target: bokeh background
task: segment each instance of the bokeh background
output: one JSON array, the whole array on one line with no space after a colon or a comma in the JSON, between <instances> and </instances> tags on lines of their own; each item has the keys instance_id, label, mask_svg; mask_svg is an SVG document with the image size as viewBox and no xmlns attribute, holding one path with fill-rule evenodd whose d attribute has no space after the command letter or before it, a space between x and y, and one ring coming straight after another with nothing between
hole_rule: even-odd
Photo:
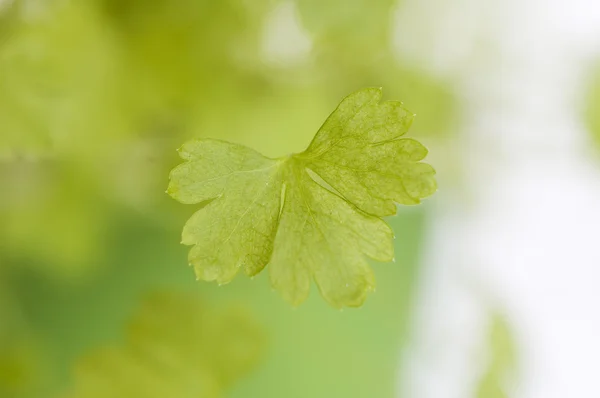
<instances>
[{"instance_id":1,"label":"bokeh background","mask_svg":"<svg viewBox=\"0 0 600 398\"><path fill-rule=\"evenodd\" d=\"M597 375L600 352L600 255L597 246L600 205L600 4L587 0L0 0L0 398L203 397L543 398L600 397ZM187 248L179 244L181 228L195 207L181 205L164 195L169 170L178 163L175 149L192 137L221 138L250 146L268 155L277 156L302 150L343 96L366 86L383 86L385 98L401 100L418 115L410 134L430 147L429 161L438 169L439 193L418 207L399 207L398 215L389 219L396 235L396 263L373 264L379 285L361 309L338 311L328 307L315 291L301 307L293 309L270 289L265 274L251 280L241 276L225 287L196 281L186 261Z\"/></svg>"}]
</instances>

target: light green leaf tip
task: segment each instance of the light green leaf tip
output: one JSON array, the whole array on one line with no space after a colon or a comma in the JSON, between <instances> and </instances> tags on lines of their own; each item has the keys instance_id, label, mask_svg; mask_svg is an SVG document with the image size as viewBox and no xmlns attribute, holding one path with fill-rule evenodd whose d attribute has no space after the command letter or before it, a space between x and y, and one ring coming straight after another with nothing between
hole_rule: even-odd
<instances>
[{"instance_id":1,"label":"light green leaf tip","mask_svg":"<svg viewBox=\"0 0 600 398\"><path fill-rule=\"evenodd\" d=\"M204 205L188 221L183 229L182 244L193 245L188 258L199 279L225 284L231 281L241 268L250 276L257 274L268 264L272 286L290 303L298 305L307 299L312 278L327 302L335 308L360 306L375 286L374 276L366 257L385 262L393 260L393 232L382 217L396 214L396 203L413 205L436 191L435 170L430 165L420 162L427 154L426 148L413 139L401 138L408 130L414 117L400 102L390 101L380 102L383 91L379 88L366 88L346 97L320 128L309 147L304 152L277 159L270 159L251 149L239 145L211 139L193 140L179 148L180 157L186 161L172 170L167 193L182 203Z\"/></svg>"}]
</instances>

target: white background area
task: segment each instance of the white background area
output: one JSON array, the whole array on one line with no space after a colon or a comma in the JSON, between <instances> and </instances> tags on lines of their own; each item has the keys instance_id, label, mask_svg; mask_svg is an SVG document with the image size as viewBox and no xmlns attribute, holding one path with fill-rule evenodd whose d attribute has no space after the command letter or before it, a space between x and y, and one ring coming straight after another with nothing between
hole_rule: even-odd
<instances>
[{"instance_id":1,"label":"white background area","mask_svg":"<svg viewBox=\"0 0 600 398\"><path fill-rule=\"evenodd\" d=\"M401 353L398 396L414 398L472 398L476 381L486 365L480 354L486 331L490 306L507 316L518 344L519 384L507 395L513 398L575 398L600 397L599 368L600 350L600 169L581 116L586 75L593 59L600 60L600 2L591 0L554 1L550 0L465 0L441 1L405 0L397 15L396 45L403 57L452 79L463 103L465 125L456 144L463 163L463 184L458 188L444 185L444 172L438 164L440 190L428 204L436 209L429 221L429 231L409 348Z\"/></svg>"}]
</instances>

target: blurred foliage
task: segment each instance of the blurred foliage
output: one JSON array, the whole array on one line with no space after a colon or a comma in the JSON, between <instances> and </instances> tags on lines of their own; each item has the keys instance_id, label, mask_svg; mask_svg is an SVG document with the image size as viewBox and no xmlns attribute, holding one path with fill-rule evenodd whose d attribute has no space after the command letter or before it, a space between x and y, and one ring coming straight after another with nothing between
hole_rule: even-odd
<instances>
[{"instance_id":1,"label":"blurred foliage","mask_svg":"<svg viewBox=\"0 0 600 398\"><path fill-rule=\"evenodd\" d=\"M590 75L587 86L587 94L585 106L585 119L593 141L595 143L597 148L600 148L600 61L596 67Z\"/></svg>"},{"instance_id":2,"label":"blurred foliage","mask_svg":"<svg viewBox=\"0 0 600 398\"><path fill-rule=\"evenodd\" d=\"M61 1L16 1L5 11L0 46L0 156L4 184L16 183L18 194L0 208L0 214L13 220L0 229L7 251L56 265L56 275L79 274L89 267L102 248L103 232L112 212L111 204L156 214L156 204L163 202L161 186L176 155L170 150L192 136L235 138L260 146L296 151L309 139L326 107L357 87L379 85L389 87L388 95L408 101L410 109L418 112L423 123L416 123L416 130L436 134L450 130L453 108L449 89L419 72L396 65L389 43L392 2L356 2L352 8L331 4L324 10L309 1L300 1L297 7L310 34L314 35L314 62L288 70L265 66L260 51L264 22L275 2L266 0L249 3L241 0L218 1L117 0ZM366 30L360 35L353 23L360 16ZM37 236L53 236L39 248ZM306 122L290 124L290 116L301 119ZM313 116L306 119L306 111L313 109ZM298 115L290 115L291 109L298 109Z\"/></svg>"},{"instance_id":3,"label":"blurred foliage","mask_svg":"<svg viewBox=\"0 0 600 398\"><path fill-rule=\"evenodd\" d=\"M51 377L53 388L64 384L70 363L117 332L141 294L166 284L175 289L199 288L212 299L236 297L255 307L273 332L274 355L250 381L242 382L231 392L235 396L353 396L391 396L397 352L407 320L423 215L421 210L392 220L396 235L405 235L402 243L396 242L398 264L377 271L380 288L367 307L349 318L310 300L301 313L275 303L268 289L249 282L233 284L227 291L193 283L193 274L184 265L185 248L178 246L178 226L184 222L187 211L169 202L163 192L169 171L177 162L175 147L195 136L234 140L273 156L302 150L329 111L345 94L364 86L384 86L388 97L401 99L419 116L414 126L414 134L433 139L449 136L455 124L456 104L449 84L403 63L391 50L389 37L392 5L389 0L357 1L354 6L297 1L297 13L314 45L305 62L284 67L268 64L263 58L264 27L278 0L83 0L13 0L0 7L0 281L3 297L0 327L12 332L1 335L0 397L34 397ZM131 360L129 348L117 347L116 356L125 361Z\"/></svg>"},{"instance_id":4,"label":"blurred foliage","mask_svg":"<svg viewBox=\"0 0 600 398\"><path fill-rule=\"evenodd\" d=\"M48 385L49 371L49 364L44 354L44 350L36 339L29 336L22 336L10 338L2 337L4 340L0 347L0 396L8 398L33 397L44 396L44 392Z\"/></svg>"},{"instance_id":5,"label":"blurred foliage","mask_svg":"<svg viewBox=\"0 0 600 398\"><path fill-rule=\"evenodd\" d=\"M55 373L52 378L59 387L69 382L69 369L77 358L88 355L96 347L121 339L121 331L149 290L201 291L206 303L220 307L240 301L253 310L258 322L266 327L269 348L265 359L251 376L234 385L228 396L235 398L259 396L267 398L284 396L293 398L342 396L357 397L393 397L399 352L407 332L411 301L416 284L421 238L424 232L424 208L415 208L389 220L397 237L394 243L397 261L393 264L383 264L375 268L379 288L361 309L350 311L334 311L323 302L315 288L303 306L293 311L269 289L267 277L260 275L253 279L239 278L226 288L210 284L197 284L191 269L180 265L185 259L185 248L169 238L178 234L179 225L168 230L139 215L123 213L119 224L114 226L115 235L105 265L106 269L91 280L66 286L58 280L45 278L37 272L21 272L11 278L15 294L30 322L27 328L43 338L50 348L49 359ZM185 222L185 214L177 222Z\"/></svg>"},{"instance_id":6,"label":"blurred foliage","mask_svg":"<svg viewBox=\"0 0 600 398\"><path fill-rule=\"evenodd\" d=\"M324 2L317 0L298 0L297 5L304 26L310 33L318 50L318 58L321 62L336 63L340 68L348 64L353 66L363 63L371 63L376 62L389 53L388 45L390 38L392 11L397 2L393 0L380 0L376 1L360 0L350 2L342 0L336 0Z\"/></svg>"},{"instance_id":7,"label":"blurred foliage","mask_svg":"<svg viewBox=\"0 0 600 398\"><path fill-rule=\"evenodd\" d=\"M490 324L489 333L488 348L490 355L488 367L479 382L476 394L477 398L509 398L514 396L509 392L513 390L515 380L514 380L517 363L515 341L506 319L497 313L492 316Z\"/></svg>"},{"instance_id":8,"label":"blurred foliage","mask_svg":"<svg viewBox=\"0 0 600 398\"><path fill-rule=\"evenodd\" d=\"M0 163L0 177L10 188L0 198L0 213L4 222L0 225L2 236L1 247L10 258L22 259L20 264L34 267L60 279L72 279L81 276L95 263L94 258L98 256L102 240L102 231L106 224L106 220L102 216L106 206L89 191L89 187L78 182L78 175L66 164L44 160L34 161L20 160L5 164ZM77 200L88 195L91 200ZM48 260L43 263L40 258Z\"/></svg>"},{"instance_id":9,"label":"blurred foliage","mask_svg":"<svg viewBox=\"0 0 600 398\"><path fill-rule=\"evenodd\" d=\"M10 287L6 284L4 279L0 277L0 396L8 398L19 398L43 396L44 390L48 388L50 381L51 368L42 343L26 325L26 320L20 307L15 303Z\"/></svg>"},{"instance_id":10,"label":"blurred foliage","mask_svg":"<svg viewBox=\"0 0 600 398\"><path fill-rule=\"evenodd\" d=\"M74 385L66 397L80 398L95 397L138 397L143 398L172 396L177 397L219 397L225 389L255 366L263 351L264 337L261 330L243 309L217 310L209 309L194 295L164 292L153 294L146 298L128 326L125 345L96 350L77 365Z\"/></svg>"},{"instance_id":11,"label":"blurred foliage","mask_svg":"<svg viewBox=\"0 0 600 398\"><path fill-rule=\"evenodd\" d=\"M324 2L317 0L298 0L297 4L303 23L314 42L314 68L310 71L319 83L328 87L328 91L340 97L362 86L383 86L390 98L398 98L405 102L408 108L419 115L412 132L417 137L447 138L457 123L457 111L456 100L449 84L407 64L403 64L401 57L392 51L392 26L394 10L398 7L398 2L389 0L358 0L350 2L339 0Z\"/></svg>"}]
</instances>

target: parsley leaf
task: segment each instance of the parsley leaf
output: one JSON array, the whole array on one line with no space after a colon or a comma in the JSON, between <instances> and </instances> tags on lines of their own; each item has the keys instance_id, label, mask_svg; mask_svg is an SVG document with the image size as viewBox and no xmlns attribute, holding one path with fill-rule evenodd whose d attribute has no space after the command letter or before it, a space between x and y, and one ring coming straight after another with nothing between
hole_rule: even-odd
<instances>
[{"instance_id":1,"label":"parsley leaf","mask_svg":"<svg viewBox=\"0 0 600 398\"><path fill-rule=\"evenodd\" d=\"M382 93L380 88L366 88L346 97L324 123L309 146L304 152L277 159L269 159L246 147L212 139L197 140L186 143L178 152L185 161L171 172L168 193L182 203L203 205L184 226L182 244L193 245L188 258L199 279L229 283L242 267L249 276L257 275L268 263L272 285L294 306L307 299L312 278L327 302L335 308L360 306L375 286L375 279L366 257L381 261L393 260L392 229L380 217L396 214L396 204L416 204L436 191L435 172L430 165L420 162L428 152L417 140L401 138L408 130L414 117L400 102L388 101L380 103Z\"/></svg>"}]
</instances>

